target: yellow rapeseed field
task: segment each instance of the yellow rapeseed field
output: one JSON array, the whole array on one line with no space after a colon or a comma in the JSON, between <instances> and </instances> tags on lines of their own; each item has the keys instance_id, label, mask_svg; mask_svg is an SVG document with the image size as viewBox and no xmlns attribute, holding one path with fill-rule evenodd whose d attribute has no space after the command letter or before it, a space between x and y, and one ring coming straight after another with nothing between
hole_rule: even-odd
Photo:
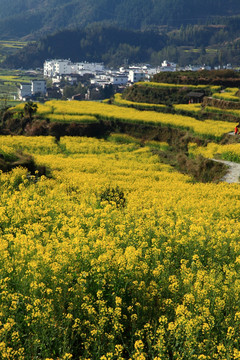
<instances>
[{"instance_id":1,"label":"yellow rapeseed field","mask_svg":"<svg viewBox=\"0 0 240 360\"><path fill-rule=\"evenodd\" d=\"M8 173L0 173L0 229L1 233L0 248L0 358L6 360L30 360L34 359L55 360L196 360L211 360L240 359L239 335L240 319L240 221L240 188L238 184L197 184L188 176L180 174L170 166L161 164L158 157L151 152L151 147L156 143L142 144L129 137L122 137L118 134L110 136L109 140L74 137L63 137L58 144L50 137L0 136L0 150L4 153L20 149L24 152L30 152L37 163L47 166L51 177L29 175L25 169L17 168Z\"/></svg>"},{"instance_id":2,"label":"yellow rapeseed field","mask_svg":"<svg viewBox=\"0 0 240 360\"><path fill-rule=\"evenodd\" d=\"M130 101L122 98L122 95L117 93L117 94L114 95L114 104L120 106L134 107L140 109L150 110L154 110L159 109L157 110L162 110L166 108L166 106L162 104L158 104L144 103Z\"/></svg>"},{"instance_id":3,"label":"yellow rapeseed field","mask_svg":"<svg viewBox=\"0 0 240 360\"><path fill-rule=\"evenodd\" d=\"M235 162L240 162L240 143L223 145L218 144L214 143L210 143L205 147L198 147L196 143L195 145L193 142L193 144L189 144L189 153L193 154L194 156L202 154L205 157L210 158L219 157L225 160L227 160Z\"/></svg>"},{"instance_id":4,"label":"yellow rapeseed field","mask_svg":"<svg viewBox=\"0 0 240 360\"><path fill-rule=\"evenodd\" d=\"M202 109L201 103L197 103L195 104L175 104L174 107L176 110L181 110L192 113L199 113Z\"/></svg>"},{"instance_id":5,"label":"yellow rapeseed field","mask_svg":"<svg viewBox=\"0 0 240 360\"><path fill-rule=\"evenodd\" d=\"M237 117L240 117L240 109L223 109L215 107L210 106L206 106L205 109L207 112L211 112L216 113L224 114L227 119L228 117L229 114L233 115Z\"/></svg>"},{"instance_id":6,"label":"yellow rapeseed field","mask_svg":"<svg viewBox=\"0 0 240 360\"><path fill-rule=\"evenodd\" d=\"M223 100L230 101L238 102L240 101L240 97L235 95L240 90L237 88L226 88L223 92L219 93L214 93L213 96L215 98Z\"/></svg>"},{"instance_id":7,"label":"yellow rapeseed field","mask_svg":"<svg viewBox=\"0 0 240 360\"><path fill-rule=\"evenodd\" d=\"M110 105L103 103L87 101L60 101L54 100L46 102L44 105L39 106L38 113L44 117L49 117L54 118L55 114L61 117L62 121L72 121L72 116L76 116L76 122L77 120L77 116L81 115L94 116L98 119L114 121L118 120L126 122L141 124L148 124L168 126L178 127L188 129L198 135L209 138L217 139L222 137L226 133L233 130L233 123L222 121L207 120L203 121L197 120L191 117L173 114L164 113L160 113L152 111L142 111L130 108L119 107L115 105ZM46 109L51 109L48 116ZM19 107L15 107L16 111L17 111Z\"/></svg>"},{"instance_id":8,"label":"yellow rapeseed field","mask_svg":"<svg viewBox=\"0 0 240 360\"><path fill-rule=\"evenodd\" d=\"M216 92L220 90L221 86L200 85L183 84L165 83L151 82L139 82L134 85L141 86L151 87L168 88L185 88L190 90L193 89L200 89L198 90L209 88L212 92Z\"/></svg>"},{"instance_id":9,"label":"yellow rapeseed field","mask_svg":"<svg viewBox=\"0 0 240 360\"><path fill-rule=\"evenodd\" d=\"M50 114L47 116L50 121L63 122L78 122L85 123L98 122L98 121L95 116L87 115L81 115L63 114Z\"/></svg>"}]
</instances>

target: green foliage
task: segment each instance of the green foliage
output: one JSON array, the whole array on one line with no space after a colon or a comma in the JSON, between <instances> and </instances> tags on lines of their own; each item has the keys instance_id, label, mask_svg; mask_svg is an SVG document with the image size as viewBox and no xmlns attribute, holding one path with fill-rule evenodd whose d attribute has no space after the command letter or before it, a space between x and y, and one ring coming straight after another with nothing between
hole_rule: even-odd
<instances>
[{"instance_id":1,"label":"green foliage","mask_svg":"<svg viewBox=\"0 0 240 360\"><path fill-rule=\"evenodd\" d=\"M66 30L47 37L41 40L37 43L29 43L25 48L20 50L17 54L7 57L3 65L9 68L17 68L21 67L25 68L42 66L44 61L48 58L69 58L73 61L89 61L104 62L113 66L123 64L126 59L130 62L148 61L150 52L153 50L157 51L164 46L166 40L165 36L159 35L152 32L143 32L119 29L111 26L96 25L80 30Z\"/></svg>"},{"instance_id":2,"label":"green foliage","mask_svg":"<svg viewBox=\"0 0 240 360\"><path fill-rule=\"evenodd\" d=\"M187 84L198 85L202 84L207 86L212 85L218 85L226 87L240 87L240 77L239 73L233 70L213 70L209 71L205 70L200 71L202 72L187 71L169 72L161 72L153 76L153 82L164 83Z\"/></svg>"},{"instance_id":3,"label":"green foliage","mask_svg":"<svg viewBox=\"0 0 240 360\"><path fill-rule=\"evenodd\" d=\"M17 190L19 189L19 185L23 183L26 178L28 172L26 168L21 167L17 167L12 170L12 176L11 180L9 184L9 188L12 190Z\"/></svg>"},{"instance_id":4,"label":"green foliage","mask_svg":"<svg viewBox=\"0 0 240 360\"><path fill-rule=\"evenodd\" d=\"M238 65L240 60L239 52L240 44L240 17L234 17L234 27L228 20L222 19L214 25L202 24L203 25L188 24L180 27L176 22L173 27L165 27L161 31L154 29L150 26L144 31L138 32L130 30L129 24L133 24L134 21L130 21L127 25L128 30L118 29L115 22L114 27L108 23L96 23L83 28L81 27L76 30L64 30L42 38L37 42L30 43L22 50L23 42L15 55L16 49L10 52L2 66L17 68L23 67L25 68L42 66L43 62L48 58L70 58L74 61L84 60L89 61L102 61L111 66L122 65L128 59L128 63L141 62L150 62L158 66L165 59L176 62L181 66L189 64L207 64L211 66L222 65L228 63ZM1 51L1 42L0 45L0 54L2 58L6 56L5 48Z\"/></svg>"},{"instance_id":5,"label":"green foliage","mask_svg":"<svg viewBox=\"0 0 240 360\"><path fill-rule=\"evenodd\" d=\"M56 33L53 41L49 41L48 37L42 39L36 44L29 44L26 51L20 51L17 57L13 55L8 57L6 65L16 67L39 67L46 58L61 57L72 58L82 56L80 60L103 61L112 66L123 62L127 58L129 62L146 61L158 65L165 59L177 62L181 66L189 64L199 64L204 63L211 66L229 63L237 65L239 61L240 13L240 4L238 0L204 0L200 2L196 0L161 0L155 1L133 0L124 0L120 2L116 0L100 0L96 2L89 0L48 0L48 6L43 7L41 0L29 0L23 4L21 0L1 0L1 12L0 29L2 38L26 38L30 40L35 40L52 33ZM123 42L121 31L116 32L112 27L141 30L142 39L136 39L130 32ZM75 29L77 25L81 37L67 40L63 29ZM6 55L4 47L2 54L0 45L0 62ZM149 39L149 30L154 31ZM59 40L59 36L62 38L62 46ZM55 32L61 30L60 35ZM144 43L150 45L144 47Z\"/></svg>"},{"instance_id":6,"label":"green foliage","mask_svg":"<svg viewBox=\"0 0 240 360\"><path fill-rule=\"evenodd\" d=\"M88 23L100 22L104 22L108 24L115 24L118 26L136 29L141 29L163 25L178 26L198 23L205 24L210 21L218 23L220 17L225 17L226 13L230 18L240 13L240 5L238 0L204 0L200 2L197 0L163 0L155 1L133 0L132 1L124 0L120 2L116 0L100 0L96 2L89 0L68 0L64 1L48 0L47 6L43 7L41 0L30 0L23 3L22 0L1 0L1 12L0 31L7 36L13 36L17 34L22 37L31 34L35 32L45 34L47 30L54 31L60 28L74 27L77 24L84 28ZM197 41L197 29L189 29L184 35L186 39ZM235 19L231 25L231 29L236 31L239 26L239 20ZM212 34L213 30L210 29L205 31L204 38ZM226 19L225 22L227 25L233 21Z\"/></svg>"},{"instance_id":7,"label":"green foliage","mask_svg":"<svg viewBox=\"0 0 240 360\"><path fill-rule=\"evenodd\" d=\"M108 186L101 192L100 197L100 203L105 202L109 202L107 203L113 204L118 208L124 208L126 203L126 200L124 192L117 186L115 187Z\"/></svg>"},{"instance_id":8,"label":"green foliage","mask_svg":"<svg viewBox=\"0 0 240 360\"><path fill-rule=\"evenodd\" d=\"M80 83L77 85L67 85L64 87L63 96L66 98L71 98L73 95L80 94L84 96L86 92L86 90Z\"/></svg>"},{"instance_id":9,"label":"green foliage","mask_svg":"<svg viewBox=\"0 0 240 360\"><path fill-rule=\"evenodd\" d=\"M154 104L163 104L168 105L182 103L188 103L189 100L188 93L193 90L186 87L176 87L172 86L172 87L149 86L150 83L142 84L140 85L136 84L130 87L126 88L123 94L124 98L131 101L138 102ZM206 89L202 90L197 88L197 91L207 94L211 91Z\"/></svg>"},{"instance_id":10,"label":"green foliage","mask_svg":"<svg viewBox=\"0 0 240 360\"><path fill-rule=\"evenodd\" d=\"M38 108L37 104L32 102L33 101L28 101L24 106L24 113L26 117L29 117L29 119L32 119L33 113L34 115L37 111L37 107Z\"/></svg>"}]
</instances>

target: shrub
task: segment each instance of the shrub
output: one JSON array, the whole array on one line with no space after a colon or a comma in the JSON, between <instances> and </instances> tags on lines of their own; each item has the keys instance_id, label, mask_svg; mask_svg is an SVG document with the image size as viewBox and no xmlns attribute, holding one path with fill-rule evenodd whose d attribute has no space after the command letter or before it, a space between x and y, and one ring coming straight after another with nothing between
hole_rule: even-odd
<instances>
[{"instance_id":1,"label":"shrub","mask_svg":"<svg viewBox=\"0 0 240 360\"><path fill-rule=\"evenodd\" d=\"M111 204L115 204L117 208L121 208L125 207L126 201L126 199L124 193L118 186L114 187L108 186L101 192L100 197L100 203L106 201Z\"/></svg>"},{"instance_id":2,"label":"shrub","mask_svg":"<svg viewBox=\"0 0 240 360\"><path fill-rule=\"evenodd\" d=\"M25 131L26 135L31 136L43 136L48 134L48 121L46 120L40 120L38 119L31 123L28 123L26 126Z\"/></svg>"}]
</instances>

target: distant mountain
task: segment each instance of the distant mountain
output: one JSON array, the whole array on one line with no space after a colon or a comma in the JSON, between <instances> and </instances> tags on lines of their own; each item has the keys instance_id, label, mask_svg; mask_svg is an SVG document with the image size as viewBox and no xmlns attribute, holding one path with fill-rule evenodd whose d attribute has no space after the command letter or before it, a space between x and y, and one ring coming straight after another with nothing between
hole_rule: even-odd
<instances>
[{"instance_id":1,"label":"distant mountain","mask_svg":"<svg viewBox=\"0 0 240 360\"><path fill-rule=\"evenodd\" d=\"M107 24L130 29L142 29L157 28L165 26L170 26L174 28L189 24L200 24L219 23L222 17L225 19L235 16L240 15L240 0L136 0L0 0L0 38L14 38L18 39L24 37L32 39L41 37L42 35L61 30L65 28L83 28L87 25L96 22L103 22Z\"/></svg>"}]
</instances>

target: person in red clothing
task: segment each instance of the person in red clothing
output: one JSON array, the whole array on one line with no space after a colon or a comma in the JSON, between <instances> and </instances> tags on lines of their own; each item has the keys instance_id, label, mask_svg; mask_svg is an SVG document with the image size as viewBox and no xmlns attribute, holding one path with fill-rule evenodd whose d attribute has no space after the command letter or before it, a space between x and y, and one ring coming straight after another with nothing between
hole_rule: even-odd
<instances>
[{"instance_id":1,"label":"person in red clothing","mask_svg":"<svg viewBox=\"0 0 240 360\"><path fill-rule=\"evenodd\" d=\"M236 126L234 132L235 135L239 134L238 133L238 126Z\"/></svg>"}]
</instances>

